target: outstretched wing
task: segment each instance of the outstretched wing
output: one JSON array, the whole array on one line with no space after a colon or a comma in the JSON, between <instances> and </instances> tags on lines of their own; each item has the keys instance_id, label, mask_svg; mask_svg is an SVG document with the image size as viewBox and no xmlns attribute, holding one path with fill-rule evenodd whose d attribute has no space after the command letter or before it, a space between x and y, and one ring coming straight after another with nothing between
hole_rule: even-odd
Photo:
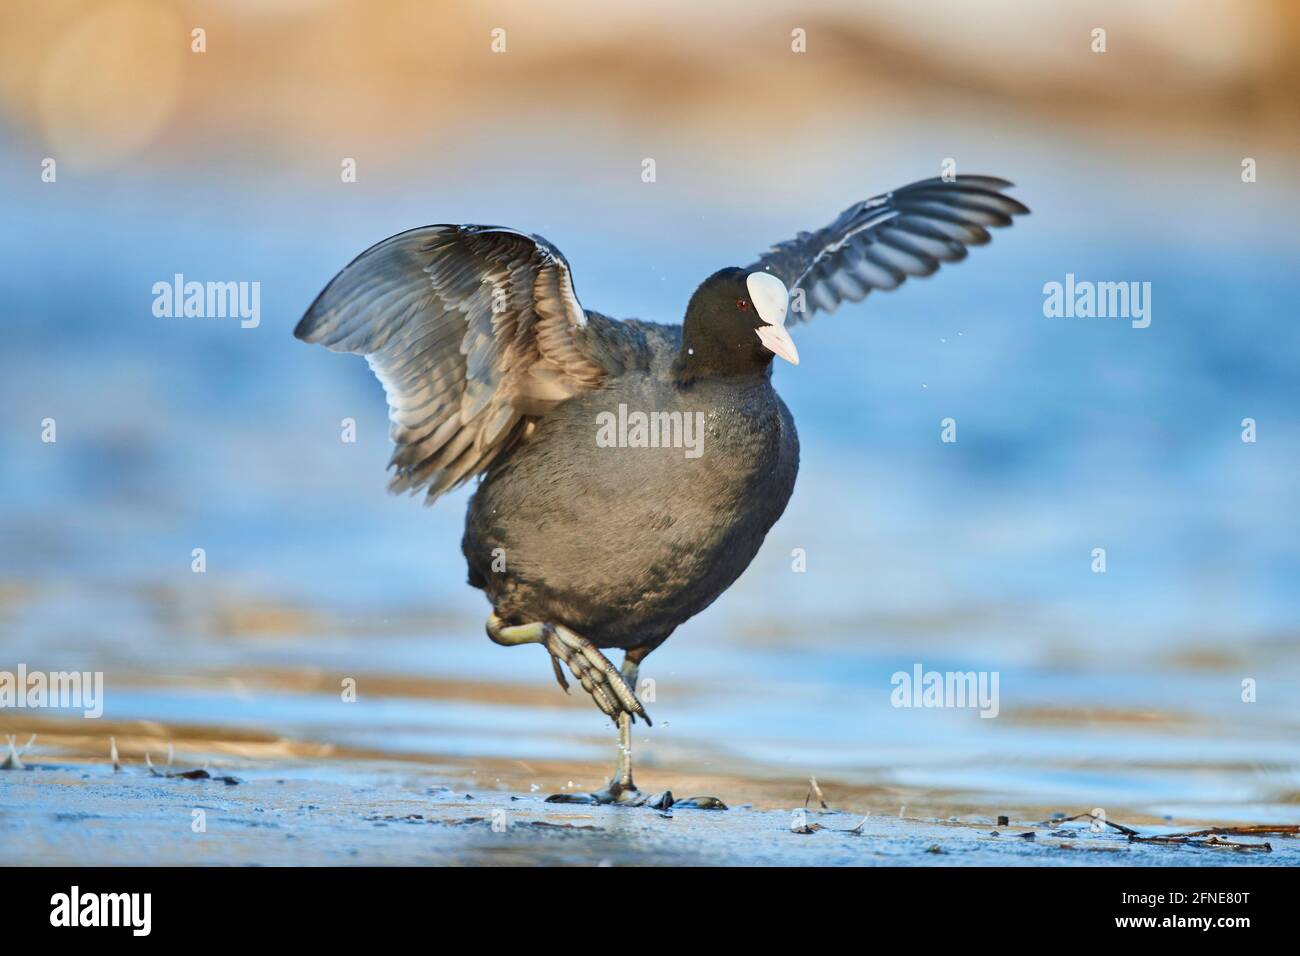
<instances>
[{"instance_id":1,"label":"outstretched wing","mask_svg":"<svg viewBox=\"0 0 1300 956\"><path fill-rule=\"evenodd\" d=\"M428 488L427 502L484 470L522 435L528 421L578 393L598 387L611 370L589 332L587 316L575 296L567 261L547 240L500 227L465 225L432 225L398 234L363 252L328 284L295 328L295 337L335 350L363 354L386 390L392 424L390 435L396 446L389 467L395 471L388 488L394 492Z\"/></svg>"},{"instance_id":2,"label":"outstretched wing","mask_svg":"<svg viewBox=\"0 0 1300 956\"><path fill-rule=\"evenodd\" d=\"M996 177L965 175L948 182L940 178L927 179L853 205L828 226L813 233L801 232L794 239L775 245L748 269L752 271L767 271L781 278L792 295L789 323L809 320L815 311L833 312L842 301L860 302L872 289L887 290L896 288L909 276L928 276L937 270L941 262L956 262L967 256L967 247L990 242L989 227L1010 226L1014 215L1029 213L1027 206L999 192L1013 184Z\"/></svg>"}]
</instances>

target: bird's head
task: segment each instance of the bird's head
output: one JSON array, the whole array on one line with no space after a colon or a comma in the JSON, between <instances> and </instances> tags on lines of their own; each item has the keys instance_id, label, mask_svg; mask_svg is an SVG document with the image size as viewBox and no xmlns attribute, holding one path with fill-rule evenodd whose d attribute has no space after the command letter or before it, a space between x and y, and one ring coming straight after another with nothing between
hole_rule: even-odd
<instances>
[{"instance_id":1,"label":"bird's head","mask_svg":"<svg viewBox=\"0 0 1300 956\"><path fill-rule=\"evenodd\" d=\"M796 365L799 361L797 349L785 326L789 303L788 291L780 279L766 272L751 272L735 267L717 271L699 286L688 304L683 327L683 360L687 367L695 367L702 372L718 374L737 373L767 368L774 354Z\"/></svg>"}]
</instances>

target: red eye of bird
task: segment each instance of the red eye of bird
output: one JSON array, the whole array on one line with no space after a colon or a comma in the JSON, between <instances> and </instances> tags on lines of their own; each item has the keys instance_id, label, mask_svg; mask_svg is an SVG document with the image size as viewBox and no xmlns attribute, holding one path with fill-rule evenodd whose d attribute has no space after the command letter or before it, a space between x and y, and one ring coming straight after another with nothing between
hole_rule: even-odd
<instances>
[{"instance_id":1,"label":"red eye of bird","mask_svg":"<svg viewBox=\"0 0 1300 956\"><path fill-rule=\"evenodd\" d=\"M738 310L747 310L749 307L749 302L744 299L738 299L736 303Z\"/></svg>"}]
</instances>

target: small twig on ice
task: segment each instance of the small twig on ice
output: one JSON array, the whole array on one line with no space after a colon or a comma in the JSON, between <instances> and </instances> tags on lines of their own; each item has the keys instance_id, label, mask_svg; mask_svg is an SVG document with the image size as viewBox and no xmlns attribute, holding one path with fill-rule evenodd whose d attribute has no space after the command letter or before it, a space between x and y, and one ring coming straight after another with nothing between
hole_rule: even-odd
<instances>
[{"instance_id":1,"label":"small twig on ice","mask_svg":"<svg viewBox=\"0 0 1300 956\"><path fill-rule=\"evenodd\" d=\"M1222 836L1278 835L1291 837L1300 835L1300 825L1289 824L1273 825L1224 826L1169 834L1145 835L1136 830L1090 813L1083 813L1055 822L1062 823L1084 818L1103 823L1127 836L1130 842L1158 845L1181 845L1197 847L1224 848L1245 852L1272 852L1271 843L1250 843L1221 839Z\"/></svg>"},{"instance_id":2,"label":"small twig on ice","mask_svg":"<svg viewBox=\"0 0 1300 956\"><path fill-rule=\"evenodd\" d=\"M232 775L213 775L207 770L208 764L206 760L203 767L183 771L170 769L174 758L174 747L169 743L167 764L163 770L155 768L147 751L145 755L147 764L151 775L167 779L212 780L224 783L229 786L237 785L243 781Z\"/></svg>"},{"instance_id":3,"label":"small twig on ice","mask_svg":"<svg viewBox=\"0 0 1300 956\"><path fill-rule=\"evenodd\" d=\"M16 748L16 735L6 735L9 753L4 762L0 764L0 770L16 770L27 769L20 756L29 749L36 738L34 732L22 748Z\"/></svg>"},{"instance_id":4,"label":"small twig on ice","mask_svg":"<svg viewBox=\"0 0 1300 956\"><path fill-rule=\"evenodd\" d=\"M1115 823L1106 818L1097 816L1091 813L1083 813L1056 821L1054 822L1058 824L1086 818L1096 822L1102 823L1128 836L1140 836L1139 831L1123 825Z\"/></svg>"},{"instance_id":5,"label":"small twig on ice","mask_svg":"<svg viewBox=\"0 0 1300 956\"><path fill-rule=\"evenodd\" d=\"M809 801L815 797L823 810L829 809L823 793L817 782L815 777L810 776L809 781L810 787L805 799L805 808L807 808Z\"/></svg>"},{"instance_id":6,"label":"small twig on ice","mask_svg":"<svg viewBox=\"0 0 1300 956\"><path fill-rule=\"evenodd\" d=\"M1256 825L1216 827L1195 831L1190 831L1179 835L1191 837L1198 837L1218 835L1269 835L1292 836L1300 835L1300 824L1285 824L1271 825Z\"/></svg>"}]
</instances>

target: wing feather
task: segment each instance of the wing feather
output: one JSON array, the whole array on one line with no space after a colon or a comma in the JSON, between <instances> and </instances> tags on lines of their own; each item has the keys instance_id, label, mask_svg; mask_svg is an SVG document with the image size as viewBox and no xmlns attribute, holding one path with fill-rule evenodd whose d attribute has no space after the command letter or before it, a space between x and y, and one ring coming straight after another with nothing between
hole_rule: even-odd
<instances>
[{"instance_id":1,"label":"wing feather","mask_svg":"<svg viewBox=\"0 0 1300 956\"><path fill-rule=\"evenodd\" d=\"M523 434L522 422L581 392L599 387L612 370L588 336L588 319L574 292L569 266L561 253L542 238L494 226L433 225L395 235L364 252L329 283L295 328L296 337L339 351L363 354L385 390L390 410L390 436L396 446L390 461L392 492L426 489L428 502L488 467Z\"/></svg>"},{"instance_id":2,"label":"wing feather","mask_svg":"<svg viewBox=\"0 0 1300 956\"><path fill-rule=\"evenodd\" d=\"M850 206L830 225L813 233L801 232L793 239L776 245L748 268L752 271L767 271L782 279L793 296L789 323L809 320L815 311L833 312L844 301L861 301L872 290L894 290L909 277L931 276L943 262L958 262L967 256L969 247L990 242L988 229L1010 226L1015 216L1029 213L1026 206L1001 192L1013 184L995 177L971 175L948 181L938 178L924 180Z\"/></svg>"}]
</instances>

